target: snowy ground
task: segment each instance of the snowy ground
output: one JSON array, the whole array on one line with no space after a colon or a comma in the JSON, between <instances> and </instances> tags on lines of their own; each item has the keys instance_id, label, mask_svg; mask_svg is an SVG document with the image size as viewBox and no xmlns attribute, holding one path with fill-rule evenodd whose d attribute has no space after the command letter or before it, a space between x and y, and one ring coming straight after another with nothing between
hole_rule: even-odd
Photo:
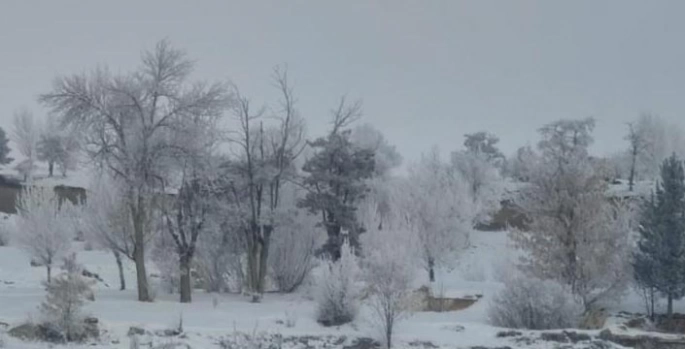
<instances>
[{"instance_id":1,"label":"snowy ground","mask_svg":"<svg viewBox=\"0 0 685 349\"><path fill-rule=\"evenodd\" d=\"M99 283L96 292L96 301L88 304L86 312L99 318L102 326L109 332L98 348L130 348L126 334L130 326L139 326L153 331L174 328L182 315L184 328L188 338L184 339L194 348L217 348L217 340L236 331L251 333L255 330L286 335L345 335L349 338L360 337L378 337L378 332L370 318L369 309L362 309L362 314L354 324L336 328L325 328L314 322L314 303L308 299L305 291L292 295L267 294L262 303L253 304L240 295L210 295L198 290L193 294L193 304L179 304L176 297L159 291L155 303L140 303L135 300L135 290L117 291L118 276L113 257L106 253L95 251L79 251L78 257L88 270L99 274L109 286ZM399 346L406 346L413 341L428 341L446 348L466 348L474 346L519 346L506 338L496 338L496 333L501 330L487 325L486 313L489 297L503 286L498 281L497 272L512 262L514 257L505 232L477 232L473 234L472 247L467 251L453 271L440 273L435 287L445 291L448 295L454 294L467 295L482 294L483 298L470 308L461 311L441 313L423 312L412 314L400 323L396 332ZM16 325L30 318L38 319L37 307L44 297L41 281L45 279L45 268L29 266L29 257L22 251L14 247L0 247L0 321ZM31 349L44 348L42 344L26 344L4 335L7 348ZM632 295L620 309L631 311L641 311L640 299ZM126 264L128 285L134 284L134 265ZM296 319L295 326L289 328L285 326L287 318ZM550 347L548 342L519 347ZM214 297L218 298L218 306L214 309ZM680 311L685 310L684 304L677 304Z\"/></svg>"}]
</instances>

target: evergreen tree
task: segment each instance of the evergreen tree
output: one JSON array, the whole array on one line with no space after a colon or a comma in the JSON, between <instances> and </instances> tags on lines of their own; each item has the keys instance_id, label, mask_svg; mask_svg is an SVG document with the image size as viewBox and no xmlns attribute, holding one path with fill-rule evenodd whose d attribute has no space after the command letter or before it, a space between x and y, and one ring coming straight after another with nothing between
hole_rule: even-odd
<instances>
[{"instance_id":1,"label":"evergreen tree","mask_svg":"<svg viewBox=\"0 0 685 349\"><path fill-rule=\"evenodd\" d=\"M4 130L0 126L0 164L7 164L13 161L14 159L10 157L9 158L10 149L8 145L9 140Z\"/></svg>"},{"instance_id":2,"label":"evergreen tree","mask_svg":"<svg viewBox=\"0 0 685 349\"><path fill-rule=\"evenodd\" d=\"M679 299L685 296L685 177L682 161L673 154L670 158L666 159L661 166L661 182L656 185L656 197L644 204L640 224L640 240L633 264L636 281L644 287L654 288L666 297L668 301L668 316L673 314L673 300Z\"/></svg>"},{"instance_id":3,"label":"evergreen tree","mask_svg":"<svg viewBox=\"0 0 685 349\"><path fill-rule=\"evenodd\" d=\"M356 217L356 203L364 196L368 189L364 180L372 176L374 169L374 155L372 151L355 146L349 139L349 130L339 131L330 133L327 137L316 140L309 145L317 151L304 165L303 169L308 175L304 180L304 186L309 189L308 193L298 204L316 214L322 213L323 219L323 224L327 231L328 239L323 248L323 252L327 253L335 260L340 259L340 248L343 242L342 230L348 231L351 245L355 248L358 244L358 234L362 231Z\"/></svg>"},{"instance_id":4,"label":"evergreen tree","mask_svg":"<svg viewBox=\"0 0 685 349\"><path fill-rule=\"evenodd\" d=\"M639 229L640 239L638 242L638 249L635 254L633 260L634 279L636 283L644 293L648 315L650 319L654 320L656 297L656 282L655 273L657 269L656 262L652 259L653 255L652 251L659 251L658 246L660 242L651 227L656 227L658 223L658 208L656 202L655 196L652 192L650 199L645 201L641 204L639 222Z\"/></svg>"}]
</instances>

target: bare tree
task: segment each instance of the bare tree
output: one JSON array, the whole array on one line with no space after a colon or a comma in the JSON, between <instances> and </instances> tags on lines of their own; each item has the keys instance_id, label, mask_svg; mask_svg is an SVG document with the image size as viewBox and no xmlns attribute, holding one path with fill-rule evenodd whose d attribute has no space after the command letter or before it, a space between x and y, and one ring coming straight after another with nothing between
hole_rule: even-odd
<instances>
[{"instance_id":1,"label":"bare tree","mask_svg":"<svg viewBox=\"0 0 685 349\"><path fill-rule=\"evenodd\" d=\"M13 129L11 135L12 140L15 142L20 153L24 156L27 163L23 168L24 181L31 180L35 167L35 163L38 157L37 148L40 137L40 129L39 125L34 118L32 113L27 109L21 109L14 114L13 125Z\"/></svg>"},{"instance_id":2,"label":"bare tree","mask_svg":"<svg viewBox=\"0 0 685 349\"><path fill-rule=\"evenodd\" d=\"M633 123L628 123L628 129L629 133L626 137L629 143L630 162L629 183L629 190L633 192L634 183L636 174L638 158L646 148L646 140L644 139L645 135L636 128Z\"/></svg>"},{"instance_id":3,"label":"bare tree","mask_svg":"<svg viewBox=\"0 0 685 349\"><path fill-rule=\"evenodd\" d=\"M225 109L230 99L224 84L188 83L193 64L182 51L175 49L166 41L160 41L154 50L143 54L141 67L133 73L114 77L106 69L101 69L90 75L76 75L56 78L52 91L41 96L40 100L61 118L62 124L83 130L86 151L94 161L123 183L126 189L126 202L130 211L134 234L134 253L137 276L139 301L150 301L145 263L145 241L151 232L145 230L146 222L150 217L155 197L164 183L169 152L174 141L170 136L174 125L180 119L197 115L218 115Z\"/></svg>"},{"instance_id":4,"label":"bare tree","mask_svg":"<svg viewBox=\"0 0 685 349\"><path fill-rule=\"evenodd\" d=\"M30 187L22 192L18 205L18 214L16 220L16 235L21 246L36 260L46 267L47 273L47 282L50 283L53 263L66 254L70 247L70 243L73 237L73 205L67 200L60 203L52 188Z\"/></svg>"},{"instance_id":5,"label":"bare tree","mask_svg":"<svg viewBox=\"0 0 685 349\"><path fill-rule=\"evenodd\" d=\"M185 303L190 303L192 290L191 279L191 264L196 251L198 238L208 227L211 211L215 204L213 198L213 178L209 177L207 173L201 173L204 169L197 165L185 164L182 175L181 186L172 203L168 205L162 205L164 220L166 224L167 231L171 237L174 244L174 249L179 259L179 274L180 302Z\"/></svg>"},{"instance_id":6,"label":"bare tree","mask_svg":"<svg viewBox=\"0 0 685 349\"><path fill-rule=\"evenodd\" d=\"M294 175L293 164L304 148L304 125L296 109L296 100L288 80L287 72L276 68L273 77L276 86L281 94L280 109L275 111L273 117L277 122L275 127L265 128L262 119L265 112L264 107L254 113L249 99L241 95L237 87L233 89L238 101L233 108L233 114L240 126L239 131L229 140L239 148L239 162L233 166L243 184L245 199L234 199L235 203L239 204L246 213L246 220L243 228L247 254L247 285L252 296L252 301L259 302L264 291L264 285L267 269L271 236L275 229L273 217L273 213L280 205L282 184Z\"/></svg>"}]
</instances>

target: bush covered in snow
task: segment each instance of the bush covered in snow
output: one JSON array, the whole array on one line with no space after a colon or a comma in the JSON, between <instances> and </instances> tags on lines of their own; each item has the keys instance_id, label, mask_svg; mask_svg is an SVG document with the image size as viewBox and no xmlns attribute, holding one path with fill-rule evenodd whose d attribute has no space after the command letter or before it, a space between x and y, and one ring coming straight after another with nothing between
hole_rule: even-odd
<instances>
[{"instance_id":1,"label":"bush covered in snow","mask_svg":"<svg viewBox=\"0 0 685 349\"><path fill-rule=\"evenodd\" d=\"M373 319L382 331L384 341L387 348L391 348L394 328L397 322L403 318L415 306L411 288L415 275L415 264L411 262L411 240L409 235L396 231L372 231L362 240L366 243L363 258L363 275L369 290L369 305L373 312Z\"/></svg>"},{"instance_id":2,"label":"bush covered in snow","mask_svg":"<svg viewBox=\"0 0 685 349\"><path fill-rule=\"evenodd\" d=\"M78 341L87 337L86 331L81 310L88 296L92 294L90 281L85 279L82 275L82 268L76 261L75 255L72 255L64 260L64 272L53 279L51 283L46 283L47 292L46 299L40 306L41 313L45 318L46 324L53 326L62 333L63 337L68 341Z\"/></svg>"},{"instance_id":3,"label":"bush covered in snow","mask_svg":"<svg viewBox=\"0 0 685 349\"><path fill-rule=\"evenodd\" d=\"M356 257L347 242L341 247L341 258L337 261L327 261L322 268L316 292L317 310L316 318L319 323L325 326L336 326L348 323L354 320L358 312L358 298L360 291L356 283L359 270Z\"/></svg>"},{"instance_id":4,"label":"bush covered in snow","mask_svg":"<svg viewBox=\"0 0 685 349\"><path fill-rule=\"evenodd\" d=\"M271 248L268 261L272 279L279 292L293 292L307 279L315 265L315 251L322 244L325 237L320 228L316 226L317 221L315 216L309 215L304 212L294 210L279 216L279 232L272 237Z\"/></svg>"},{"instance_id":5,"label":"bush covered in snow","mask_svg":"<svg viewBox=\"0 0 685 349\"><path fill-rule=\"evenodd\" d=\"M499 327L533 329L537 330L576 327L583 307L573 301L572 293L553 281L522 277L520 274L505 279L505 288L494 296L491 301L488 313L491 324Z\"/></svg>"}]
</instances>

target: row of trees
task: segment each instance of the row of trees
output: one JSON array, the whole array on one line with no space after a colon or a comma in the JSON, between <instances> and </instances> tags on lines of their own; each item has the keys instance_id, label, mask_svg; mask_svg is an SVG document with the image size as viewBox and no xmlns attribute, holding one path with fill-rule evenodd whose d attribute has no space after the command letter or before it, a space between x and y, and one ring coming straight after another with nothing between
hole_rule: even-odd
<instances>
[{"instance_id":1,"label":"row of trees","mask_svg":"<svg viewBox=\"0 0 685 349\"><path fill-rule=\"evenodd\" d=\"M467 136L464 150L452 153L451 162L443 162L436 149L411 166L409 178L393 178L389 172L401 162L401 157L376 129L368 125L352 126L361 116L361 103L342 99L332 111L331 127L325 136L307 142L304 119L298 114L297 101L285 70L275 69L271 78L281 97L274 105L257 107L233 84L190 81L193 65L184 53L162 40L153 51L144 53L141 68L127 74L115 75L103 68L87 74L57 77L52 90L39 98L59 123L58 127L80 134L81 149L100 170L79 219L79 228L101 247L111 251L121 270L123 257L134 261L136 268L138 297L142 302L151 300L146 263L149 256L171 275L167 278L179 288L182 302L191 302L191 270L198 270L208 289L226 290L236 283L258 302L271 279L282 290L291 291L299 285L311 269L314 250L336 261L340 258L344 234L353 248L361 252L360 236L371 228L381 229L392 219L400 217L421 242L422 260L431 280L435 279L435 268L450 262L449 256L467 244L471 226L498 208L501 188L498 168L503 160L495 137L484 132ZM375 228L365 225L358 214L367 212L367 197L372 197L378 217ZM121 288L126 285L121 271Z\"/></svg>"},{"instance_id":2,"label":"row of trees","mask_svg":"<svg viewBox=\"0 0 685 349\"><path fill-rule=\"evenodd\" d=\"M651 197L642 197L611 195L607 191L610 181L616 174L611 163L591 156L588 150L593 141L592 134L595 124L593 119L562 120L548 124L539 129L541 138L536 150L528 148L519 152L519 169L525 172L527 184L523 186L515 197L515 205L527 218L525 229L513 229L510 236L523 253L518 267L529 279L512 278L506 291L495 299L491 315L493 321L500 326L531 326L535 328L564 327L575 321L560 312L572 312L565 295L569 294L587 313L597 309L604 302L619 299L632 283L644 295L649 314L654 318L656 301L663 296L667 301L667 315L673 315L673 301L685 296L685 194L685 173L682 160L674 153L659 165L654 158L656 140L647 132L655 123L652 116L640 116L640 124L629 124L630 158L627 176L630 191L636 179L650 176L657 168L660 174ZM554 294L542 300L525 296L531 288L544 289ZM529 317L522 316L527 310L533 311Z\"/></svg>"}]
</instances>

